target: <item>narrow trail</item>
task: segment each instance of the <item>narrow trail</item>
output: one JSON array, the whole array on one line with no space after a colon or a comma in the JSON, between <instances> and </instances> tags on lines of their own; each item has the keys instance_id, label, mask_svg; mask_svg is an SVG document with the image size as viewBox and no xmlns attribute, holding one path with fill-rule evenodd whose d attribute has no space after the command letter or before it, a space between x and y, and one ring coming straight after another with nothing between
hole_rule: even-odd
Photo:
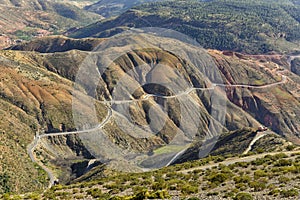
<instances>
[{"instance_id":1,"label":"narrow trail","mask_svg":"<svg viewBox=\"0 0 300 200\"><path fill-rule=\"evenodd\" d=\"M184 154L187 149L183 149L183 150L176 154L165 166L165 167L169 166L175 161L183 154Z\"/></svg>"},{"instance_id":2,"label":"narrow trail","mask_svg":"<svg viewBox=\"0 0 300 200\"><path fill-rule=\"evenodd\" d=\"M280 73L281 77L282 80L278 82L259 86L253 85L238 84L234 84L230 85L226 84L212 83L212 86L208 88L190 88L187 90L178 94L169 96L165 96L157 94L148 94L144 96L140 99L124 100L118 100L104 101L101 102L105 103L116 104L120 104L136 102L145 101L149 99L151 97L157 97L167 99L176 98L187 95L193 91L198 90L203 91L214 90L216 86L217 87L239 87L246 88L263 89L273 87L284 84L287 82L287 78L286 76L281 74L283 72L277 72Z\"/></svg>"},{"instance_id":3,"label":"narrow trail","mask_svg":"<svg viewBox=\"0 0 300 200\"><path fill-rule=\"evenodd\" d=\"M44 165L35 157L34 152L38 145L41 139L44 138L56 136L61 136L75 134L80 134L92 132L96 131L103 128L108 122L112 116L112 110L110 107L108 110L108 113L106 117L97 127L88 130L78 131L66 132L60 133L62 132L56 133L47 134L39 135L37 132L32 143L28 145L27 150L28 154L33 162L38 164L48 175L49 179L49 183L48 188L51 188L54 184L55 180L57 180L57 179L52 171Z\"/></svg>"},{"instance_id":4,"label":"narrow trail","mask_svg":"<svg viewBox=\"0 0 300 200\"><path fill-rule=\"evenodd\" d=\"M251 142L248 147L243 153L244 154L242 155L247 154L251 151L254 144L259 140L267 135L271 134L270 133L266 131L265 132L261 132L257 133L257 134Z\"/></svg>"},{"instance_id":5,"label":"narrow trail","mask_svg":"<svg viewBox=\"0 0 300 200\"><path fill-rule=\"evenodd\" d=\"M38 132L34 138L34 141L27 147L27 151L32 161L32 162L36 163L47 173L49 180L48 189L50 189L53 185L56 179L55 176L50 169L49 169L44 165L37 159L36 158L34 154L34 151L38 145L40 138L38 134Z\"/></svg>"},{"instance_id":6,"label":"narrow trail","mask_svg":"<svg viewBox=\"0 0 300 200\"><path fill-rule=\"evenodd\" d=\"M28 154L33 162L37 163L48 175L50 180L49 179L49 184L48 188L51 188L53 186L56 179L55 174L45 166L35 157L34 152L38 145L40 140L44 138L56 136L61 136L75 134L80 134L92 132L96 131L103 128L108 122L112 116L112 107L111 109L112 104L119 104L135 102L143 101L147 100L151 97L158 97L167 99L181 97L179 96L189 95L193 91L198 91L196 90L204 91L213 90L217 87L234 87L255 88L260 89L272 87L283 84L287 83L287 77L281 74L282 80L278 82L260 86L250 85L245 85L241 84L231 85L212 83L212 86L208 88L190 88L187 90L178 94L171 96L166 96L154 94L149 94L145 95L142 99L126 100L120 100L102 101L102 103L107 104L109 108L108 109L108 113L105 119L97 126L91 129L87 130L80 131L64 132L52 133L40 135L37 133L32 143L28 145L27 150ZM185 149L178 153L168 162L167 166L171 165L175 161L177 160L179 156L183 154L187 150ZM282 72L278 72L278 74L280 73Z\"/></svg>"}]
</instances>

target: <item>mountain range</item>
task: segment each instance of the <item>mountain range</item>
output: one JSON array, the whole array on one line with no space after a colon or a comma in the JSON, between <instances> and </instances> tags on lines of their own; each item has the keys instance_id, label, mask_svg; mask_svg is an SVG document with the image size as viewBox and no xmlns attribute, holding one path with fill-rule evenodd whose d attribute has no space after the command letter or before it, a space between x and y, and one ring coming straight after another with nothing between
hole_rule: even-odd
<instances>
[{"instance_id":1,"label":"mountain range","mask_svg":"<svg viewBox=\"0 0 300 200\"><path fill-rule=\"evenodd\" d=\"M271 198L291 198L299 196L297 185L299 169L300 118L300 99L299 12L299 1L252 0L248 1L224 0L202 1L130 1L40 1L0 1L3 37L28 39L3 45L6 49L0 51L0 110L1 114L0 129L0 198L9 198L16 194L15 198L44 199L84 199L88 198L111 199L131 199L183 197L204 199L210 197L235 199L267 196ZM52 36L41 35L36 38L36 31L45 31Z\"/></svg>"}]
</instances>

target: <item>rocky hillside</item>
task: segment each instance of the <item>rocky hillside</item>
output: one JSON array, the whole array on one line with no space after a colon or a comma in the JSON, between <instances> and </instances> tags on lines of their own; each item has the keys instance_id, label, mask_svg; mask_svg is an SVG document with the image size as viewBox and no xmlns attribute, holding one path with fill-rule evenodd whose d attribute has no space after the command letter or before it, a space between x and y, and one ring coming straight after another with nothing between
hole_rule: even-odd
<instances>
[{"instance_id":1,"label":"rocky hillside","mask_svg":"<svg viewBox=\"0 0 300 200\"><path fill-rule=\"evenodd\" d=\"M222 0L206 1L170 1L146 4L135 7L131 10L114 19L93 24L79 30L70 35L77 38L86 37L105 37L110 36L132 27L161 27L179 31L196 39L203 47L208 48L222 50L230 50L250 53L254 54L270 52L274 51L283 53L295 51L298 47L298 43L300 38L299 31L299 9L299 5L290 0L278 1L273 0L267 1L262 0L240 1L234 0L226 1Z\"/></svg>"},{"instance_id":2,"label":"rocky hillside","mask_svg":"<svg viewBox=\"0 0 300 200\"><path fill-rule=\"evenodd\" d=\"M272 134L276 134L296 144L300 144L299 133L299 76L288 70L289 66L288 58L280 55L253 56L238 53L199 49L187 44L171 39L142 34L138 37L133 36L121 38L122 44L110 39L102 40L76 40L58 37L28 43L20 46L21 51L11 50L1 51L1 77L0 81L1 111L3 118L1 125L3 142L0 146L2 161L3 177L8 177L5 185L0 188L2 192L20 192L41 188L47 184L45 176L38 182L32 181L43 172L30 162L27 152L27 145L31 143L36 131L43 135L43 128L47 134L70 131L84 128L88 131L75 134L43 136L34 152L35 156L59 178L64 182L72 181L87 172L90 166L109 163L114 169L136 171L146 168L158 168L171 164L181 156L180 152L186 148L197 152L204 151L203 156L210 152L212 146L216 143L215 153L241 153L250 143L260 125L267 126ZM106 63L103 55L114 56L112 62ZM126 50L132 43L144 48ZM97 44L96 51L89 53L90 47ZM238 151L232 152L232 143L239 147ZM121 44L123 48L113 48L116 43ZM61 45L62 52L57 52L57 45ZM190 54L173 53L182 50ZM73 92L75 80L78 92ZM83 93L93 97L91 102ZM22 163L23 171L15 162ZM82 48L81 43L86 44L88 48ZM150 42L159 41L160 46ZM88 77L83 76L90 70ZM29 182L33 187L27 188Z\"/></svg>"},{"instance_id":3,"label":"rocky hillside","mask_svg":"<svg viewBox=\"0 0 300 200\"><path fill-rule=\"evenodd\" d=\"M71 94L72 90L72 82L48 71L46 68L30 59L31 54L8 51L1 51L1 63L0 68L1 72L0 85L0 95L1 99L0 104L1 119L0 128L1 136L0 152L1 162L0 166L1 170L0 176L1 178L0 193L17 192L17 193L35 190L42 190L48 183L46 174L41 168L30 160L27 153L27 145L31 143L35 134L43 129L48 132L60 131L63 124L65 130L74 130L75 128L72 118L72 98ZM70 156L76 156L75 148L79 148L77 144L77 147L68 146ZM77 155L81 155L81 151L77 151Z\"/></svg>"}]
</instances>

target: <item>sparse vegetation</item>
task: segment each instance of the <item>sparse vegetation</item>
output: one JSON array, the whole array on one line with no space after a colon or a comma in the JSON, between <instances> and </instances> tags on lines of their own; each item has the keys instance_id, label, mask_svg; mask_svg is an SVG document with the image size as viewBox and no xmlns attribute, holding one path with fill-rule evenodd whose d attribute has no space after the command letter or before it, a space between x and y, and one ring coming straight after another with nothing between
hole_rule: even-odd
<instances>
[{"instance_id":1,"label":"sparse vegetation","mask_svg":"<svg viewBox=\"0 0 300 200\"><path fill-rule=\"evenodd\" d=\"M210 168L203 170L196 170L200 166L209 163L214 163L213 160L218 158L211 157L189 163L196 167L193 171L185 172L186 168L185 164L176 165L154 171L143 173L120 173L97 180L65 186L56 186L43 195L44 198L52 199L54 195L59 199L71 198L78 199L83 198L118 199L128 199L132 200L139 199L163 199L171 197L174 191L181 197L189 199L200 199L204 197L214 196L219 197L229 197L236 200L253 200L253 191L257 195L274 197L279 196L283 198L291 197L295 197L299 195L299 189L297 185L298 178L293 179L293 171L286 171L285 166L276 166L278 158L292 161L290 166L300 169L299 160L296 155L277 154L270 156L270 155L260 158L248 163L246 169L244 165L232 164L227 166L221 164L216 167ZM262 159L269 160L268 165L258 164ZM250 163L256 164L257 170L253 171L249 170L254 166ZM284 177L276 173L285 170ZM289 186L284 184L288 182ZM290 189L291 185L295 187ZM145 183L141 186L141 182Z\"/></svg>"},{"instance_id":2,"label":"sparse vegetation","mask_svg":"<svg viewBox=\"0 0 300 200\"><path fill-rule=\"evenodd\" d=\"M34 152L39 162L52 169L59 178L61 185L57 185L40 194L48 185L47 174L36 164L32 163L27 153L27 146L32 140L35 134L45 128L46 133L72 131L87 124L96 125L106 117L108 111L105 105L98 100L112 99L113 87L118 84L118 78L138 64L147 66L154 61L169 65L177 68L192 86L206 85L205 77L195 74L189 63L178 55L157 48L130 52L121 57L102 75L97 88L97 99L94 99L97 116L93 121L87 117L82 117L78 125L73 119L73 88L78 70L92 49L104 40L97 39L86 39L78 40L61 37L49 37L18 46L23 51L1 51L0 56L3 60L0 76L0 154L1 158L0 187L1 199L82 199L86 198L99 199L120 199L169 198L176 196L182 198L227 197L233 199L252 199L253 194L265 196L296 197L299 192L299 155L282 154L266 156L255 160L245 161L249 156L266 152L292 150L298 148L279 136L271 133L256 143L248 154L242 154L259 131L254 127L248 128L264 121L273 130L282 134L288 133L299 126L299 120L296 116L282 121L287 116L295 116L300 104L295 90L299 81L289 72L285 72L288 80L285 84L266 89L226 87L226 121L214 128L224 131L216 144L211 140L214 147L209 156L198 161L203 142L202 138L211 118L209 111L213 108L211 92L194 91L189 94L191 98L197 99L197 106L202 109L198 133L188 150L175 161L180 164L144 173L122 173L110 170L100 161L90 170L86 165L102 147L94 144L95 139L92 135L89 142L76 134L43 138ZM278 15L272 12L270 18L256 13L266 4L251 0L250 8L238 16L232 3L236 0L223 1L212 10L210 2L203 2L204 7L198 2L191 6L182 1L162 3L149 9L150 4L129 12L124 15L133 16L132 20L148 19L159 25L168 24L210 46L222 49L247 50L247 52L267 52L271 50L285 51L284 45L273 46L273 39L279 37L284 44L296 42L299 34L290 23L295 23L297 28L298 8L290 13L285 11L290 6L280 3L266 7L266 10L279 9L283 19L294 21L288 23L274 22L272 18ZM276 83L282 79L276 71L284 68L278 64L286 65L286 59L276 55L254 56L237 53L209 50L208 55L213 61L204 66L215 63L224 83L232 84L265 85ZM114 115L102 129L110 140L122 149L139 154L148 153L158 157L168 153L181 151L182 147L165 145L169 143L180 125L181 109L172 99L164 100L168 113L165 127L159 134L146 138L136 138L119 127ZM130 106L130 114L135 124L142 125L149 122L148 116L151 105L163 103L149 97L149 100ZM255 15L249 22L251 26L255 20L255 27L246 27L244 34L236 30L236 23L242 23L242 18ZM73 20L82 16L77 12L68 13L68 7L62 6L55 11ZM118 158L114 157L110 164L117 169L129 166L132 171L138 170L136 166L118 164ZM15 33L24 39L29 39L32 29L26 29ZM58 28L70 23L70 20L61 20L58 16ZM138 78L146 79L155 75L142 70L143 77ZM88 113L93 112L83 103L78 106ZM227 163L229 158L240 159L239 162ZM129 24L139 26L143 24L139 20ZM189 11L185 13L178 12L181 6ZM240 1L241 7L249 5L247 1ZM21 196L12 194L35 191ZM168 93L162 89L155 87L150 89ZM140 85L142 95L148 92ZM82 95L91 92L82 88ZM223 20L233 22L223 26ZM185 21L182 26L177 26L181 20ZM252 46L253 40L261 45ZM217 33L214 26L223 30ZM184 48L190 48L189 44L180 46ZM96 24L101 26L111 21ZM172 69L165 74L174 74ZM282 35L285 30L290 32L286 35ZM44 54L26 51L40 51ZM261 26L266 25L261 33ZM136 17L137 11L141 16ZM185 133L189 138L193 137ZM254 31L254 35L249 34Z\"/></svg>"}]
</instances>

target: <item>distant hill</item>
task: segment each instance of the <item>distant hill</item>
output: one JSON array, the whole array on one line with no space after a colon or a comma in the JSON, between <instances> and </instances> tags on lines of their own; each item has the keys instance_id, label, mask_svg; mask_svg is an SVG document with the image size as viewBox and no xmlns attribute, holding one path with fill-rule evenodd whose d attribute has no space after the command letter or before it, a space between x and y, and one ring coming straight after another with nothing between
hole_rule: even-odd
<instances>
[{"instance_id":1,"label":"distant hill","mask_svg":"<svg viewBox=\"0 0 300 200\"><path fill-rule=\"evenodd\" d=\"M128 27L146 27L148 26L170 28L184 33L197 40L203 47L222 50L231 50L249 53L265 53L274 51L279 52L290 52L299 49L300 33L300 6L288 0L281 1L269 0L244 0L240 1L236 0L192 1L171 1L145 4L138 6L131 10L114 19L93 24L79 30L70 36L78 38L87 37L107 37L124 30Z\"/></svg>"},{"instance_id":2,"label":"distant hill","mask_svg":"<svg viewBox=\"0 0 300 200\"><path fill-rule=\"evenodd\" d=\"M133 7L144 3L155 2L160 1L164 1L162 0L101 0L91 5L85 7L86 10L97 13L107 18L119 15Z\"/></svg>"},{"instance_id":3,"label":"distant hill","mask_svg":"<svg viewBox=\"0 0 300 200\"><path fill-rule=\"evenodd\" d=\"M16 0L16 1L1 0L0 3L0 40L2 40L0 47L6 47L14 43L14 40L20 39L24 40L28 40L34 37L40 37L51 34L61 33L73 27L78 27L92 23L103 18L102 16L80 9L80 8L68 3L64 3L56 1L43 0L27 1Z\"/></svg>"},{"instance_id":4,"label":"distant hill","mask_svg":"<svg viewBox=\"0 0 300 200\"><path fill-rule=\"evenodd\" d=\"M46 53L63 52L72 50L91 51L99 45L103 39L92 38L88 39L74 39L61 36L48 36L31 41L22 43L17 45L15 45L9 48L11 50L32 51L34 51L42 53Z\"/></svg>"}]
</instances>

